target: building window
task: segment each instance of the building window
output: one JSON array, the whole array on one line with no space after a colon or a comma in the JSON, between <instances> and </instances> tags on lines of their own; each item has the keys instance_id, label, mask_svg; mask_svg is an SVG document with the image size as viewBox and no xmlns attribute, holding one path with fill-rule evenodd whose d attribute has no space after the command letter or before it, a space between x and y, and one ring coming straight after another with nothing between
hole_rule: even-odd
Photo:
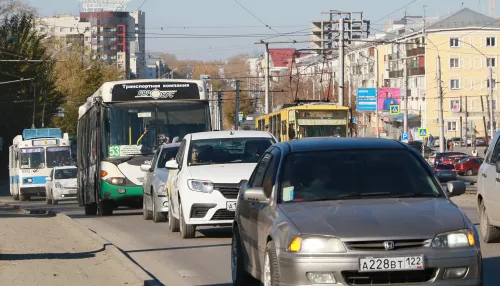
<instances>
[{"instance_id":1,"label":"building window","mask_svg":"<svg viewBox=\"0 0 500 286\"><path fill-rule=\"evenodd\" d=\"M453 112L460 112L460 100L458 99L452 99L454 100L450 100L450 110Z\"/></svg>"},{"instance_id":2,"label":"building window","mask_svg":"<svg viewBox=\"0 0 500 286\"><path fill-rule=\"evenodd\" d=\"M450 61L450 68L459 68L459 58L451 58Z\"/></svg>"},{"instance_id":3,"label":"building window","mask_svg":"<svg viewBox=\"0 0 500 286\"><path fill-rule=\"evenodd\" d=\"M496 45L496 37L487 37L486 40L486 46L489 47L495 47Z\"/></svg>"},{"instance_id":4,"label":"building window","mask_svg":"<svg viewBox=\"0 0 500 286\"><path fill-rule=\"evenodd\" d=\"M450 89L459 89L460 87L459 80L457 79L453 79L451 80L450 81Z\"/></svg>"},{"instance_id":5,"label":"building window","mask_svg":"<svg viewBox=\"0 0 500 286\"><path fill-rule=\"evenodd\" d=\"M494 58L487 58L487 67L496 67L496 59Z\"/></svg>"},{"instance_id":6,"label":"building window","mask_svg":"<svg viewBox=\"0 0 500 286\"><path fill-rule=\"evenodd\" d=\"M447 122L447 131L452 132L456 132L457 130L457 122L455 121L449 121L451 122Z\"/></svg>"},{"instance_id":7,"label":"building window","mask_svg":"<svg viewBox=\"0 0 500 286\"><path fill-rule=\"evenodd\" d=\"M494 78L491 82L492 84L492 88L495 89L496 89L496 82ZM487 87L489 90L490 86L490 80L488 79L486 81L487 83Z\"/></svg>"},{"instance_id":8,"label":"building window","mask_svg":"<svg viewBox=\"0 0 500 286\"><path fill-rule=\"evenodd\" d=\"M450 38L450 47L459 47L459 38Z\"/></svg>"}]
</instances>

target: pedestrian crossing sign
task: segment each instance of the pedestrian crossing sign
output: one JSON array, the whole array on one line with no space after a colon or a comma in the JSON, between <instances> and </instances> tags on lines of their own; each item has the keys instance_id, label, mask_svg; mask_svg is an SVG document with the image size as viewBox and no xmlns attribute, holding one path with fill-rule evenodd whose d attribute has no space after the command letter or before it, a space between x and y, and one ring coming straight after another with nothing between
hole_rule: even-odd
<instances>
[{"instance_id":1,"label":"pedestrian crossing sign","mask_svg":"<svg viewBox=\"0 0 500 286\"><path fill-rule=\"evenodd\" d=\"M390 105L390 115L396 115L400 114L400 110L399 105Z\"/></svg>"},{"instance_id":2,"label":"pedestrian crossing sign","mask_svg":"<svg viewBox=\"0 0 500 286\"><path fill-rule=\"evenodd\" d=\"M427 129L425 128L418 128L418 132L417 130L419 137L423 138L427 138L428 136Z\"/></svg>"}]
</instances>

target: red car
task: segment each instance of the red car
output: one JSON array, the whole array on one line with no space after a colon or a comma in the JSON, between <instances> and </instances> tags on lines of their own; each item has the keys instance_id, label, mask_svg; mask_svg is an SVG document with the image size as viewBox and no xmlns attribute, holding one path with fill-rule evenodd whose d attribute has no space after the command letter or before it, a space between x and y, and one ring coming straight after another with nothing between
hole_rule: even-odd
<instances>
[{"instance_id":1,"label":"red car","mask_svg":"<svg viewBox=\"0 0 500 286\"><path fill-rule=\"evenodd\" d=\"M441 163L444 164L454 164L455 159L460 158L466 158L467 156L468 155L455 154L453 155L446 156L442 159Z\"/></svg>"},{"instance_id":2,"label":"red car","mask_svg":"<svg viewBox=\"0 0 500 286\"><path fill-rule=\"evenodd\" d=\"M468 176L477 175L480 167L483 162L483 158L479 157L468 157L455 164L455 170L456 168L458 174L460 175L464 175L464 174Z\"/></svg>"}]
</instances>

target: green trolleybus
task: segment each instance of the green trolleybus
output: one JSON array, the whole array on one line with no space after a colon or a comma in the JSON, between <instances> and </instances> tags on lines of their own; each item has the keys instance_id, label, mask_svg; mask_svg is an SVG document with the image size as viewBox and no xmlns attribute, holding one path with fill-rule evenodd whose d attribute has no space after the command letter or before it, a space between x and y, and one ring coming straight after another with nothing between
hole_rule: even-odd
<instances>
[{"instance_id":1,"label":"green trolleybus","mask_svg":"<svg viewBox=\"0 0 500 286\"><path fill-rule=\"evenodd\" d=\"M149 164L158 146L164 143L180 140L188 133L211 131L208 94L202 81L174 79L163 79L161 80L132 80L104 83L79 109L77 137L78 195L79 206L85 206L85 215L112 215L114 209L121 206L138 208L142 206L144 172L139 169L142 164Z\"/></svg>"}]
</instances>

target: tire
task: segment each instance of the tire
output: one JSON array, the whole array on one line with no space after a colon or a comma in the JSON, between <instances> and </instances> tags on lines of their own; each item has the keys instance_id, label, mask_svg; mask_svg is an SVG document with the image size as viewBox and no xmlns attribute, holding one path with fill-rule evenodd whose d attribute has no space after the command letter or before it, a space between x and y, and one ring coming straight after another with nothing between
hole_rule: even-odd
<instances>
[{"instance_id":1,"label":"tire","mask_svg":"<svg viewBox=\"0 0 500 286\"><path fill-rule=\"evenodd\" d=\"M146 220L151 220L152 218L152 212L148 210L147 211L146 204L146 199L144 193L143 196L143 219Z\"/></svg>"},{"instance_id":2,"label":"tire","mask_svg":"<svg viewBox=\"0 0 500 286\"><path fill-rule=\"evenodd\" d=\"M473 169L469 169L466 171L466 175L469 176L473 176L474 174L474 173Z\"/></svg>"},{"instance_id":3,"label":"tire","mask_svg":"<svg viewBox=\"0 0 500 286\"><path fill-rule=\"evenodd\" d=\"M185 222L184 214L183 213L181 203L179 200L179 214L180 228L180 232L181 238L186 239L190 239L195 237L196 230L196 226L194 225L187 225Z\"/></svg>"},{"instance_id":4,"label":"tire","mask_svg":"<svg viewBox=\"0 0 500 286\"><path fill-rule=\"evenodd\" d=\"M19 196L19 200L22 201L27 201L29 200L29 196L28 195L20 194Z\"/></svg>"},{"instance_id":5,"label":"tire","mask_svg":"<svg viewBox=\"0 0 500 286\"><path fill-rule=\"evenodd\" d=\"M486 208L484 204L484 202L481 203L480 212L480 227L482 236L485 243L489 243L498 242L500 239L500 230L495 227L490 225L486 210Z\"/></svg>"},{"instance_id":6,"label":"tire","mask_svg":"<svg viewBox=\"0 0 500 286\"><path fill-rule=\"evenodd\" d=\"M245 269L244 255L238 228L236 225L233 229L233 233L231 247L231 269L233 285L238 286L260 286L261 282L249 274Z\"/></svg>"},{"instance_id":7,"label":"tire","mask_svg":"<svg viewBox=\"0 0 500 286\"><path fill-rule=\"evenodd\" d=\"M280 275L279 271L277 255L275 246L273 241L269 241L267 245L266 250L264 265L263 274L263 282L265 286L267 278L270 283L267 285L276 286L280 285L279 279Z\"/></svg>"},{"instance_id":8,"label":"tire","mask_svg":"<svg viewBox=\"0 0 500 286\"><path fill-rule=\"evenodd\" d=\"M93 216L97 215L97 204L95 203L91 203L89 204L85 204L85 215L89 216Z\"/></svg>"},{"instance_id":9,"label":"tire","mask_svg":"<svg viewBox=\"0 0 500 286\"><path fill-rule=\"evenodd\" d=\"M172 233L180 231L179 220L173 216L173 212L172 211L173 207L172 205L172 201L169 197L169 204L168 221L169 229Z\"/></svg>"},{"instance_id":10,"label":"tire","mask_svg":"<svg viewBox=\"0 0 500 286\"><path fill-rule=\"evenodd\" d=\"M99 203L98 212L100 216L111 216L113 213L113 205L111 201L110 201L104 200L106 201L102 201Z\"/></svg>"},{"instance_id":11,"label":"tire","mask_svg":"<svg viewBox=\"0 0 500 286\"><path fill-rule=\"evenodd\" d=\"M50 193L46 193L45 199L46 197L46 203L47 205L51 205L52 204L52 200L49 194Z\"/></svg>"},{"instance_id":12,"label":"tire","mask_svg":"<svg viewBox=\"0 0 500 286\"><path fill-rule=\"evenodd\" d=\"M19 200L19 195L18 194L14 194L13 197L13 198L15 201Z\"/></svg>"},{"instance_id":13,"label":"tire","mask_svg":"<svg viewBox=\"0 0 500 286\"><path fill-rule=\"evenodd\" d=\"M156 223L162 222L166 222L167 220L167 216L165 213L161 212L157 212L156 210L155 201L155 196L153 192L151 195L152 196L153 214L153 221Z\"/></svg>"}]
</instances>

